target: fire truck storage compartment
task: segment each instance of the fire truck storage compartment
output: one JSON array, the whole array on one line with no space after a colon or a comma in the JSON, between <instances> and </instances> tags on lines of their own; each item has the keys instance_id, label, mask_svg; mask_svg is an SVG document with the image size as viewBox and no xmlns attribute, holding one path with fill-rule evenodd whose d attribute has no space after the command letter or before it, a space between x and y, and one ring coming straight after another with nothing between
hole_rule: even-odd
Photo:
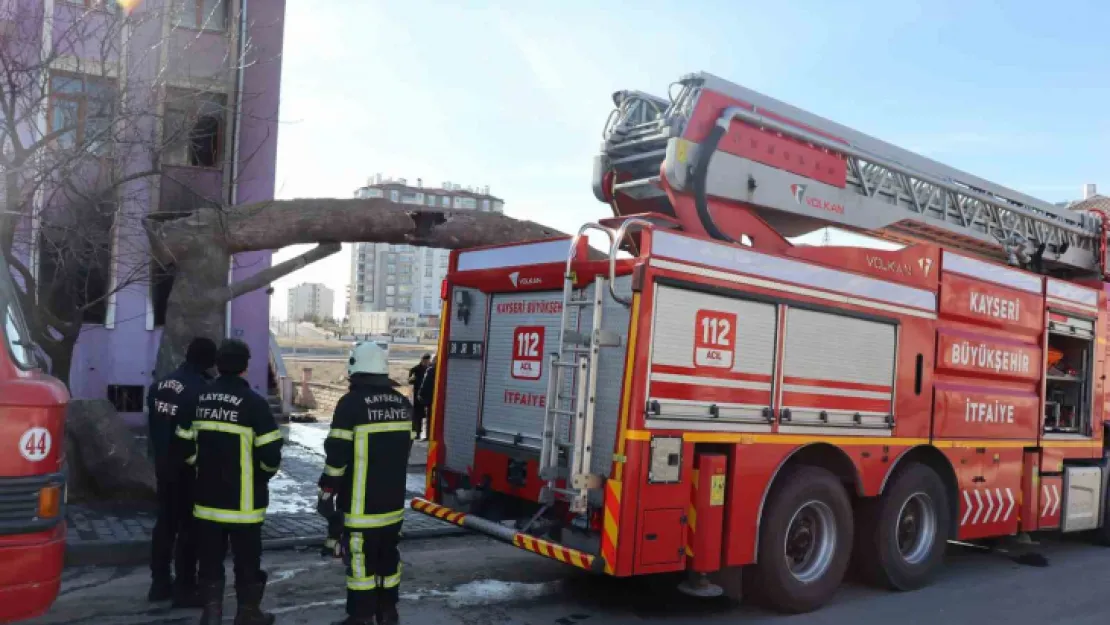
<instances>
[{"instance_id":1,"label":"fire truck storage compartment","mask_svg":"<svg viewBox=\"0 0 1110 625\"><path fill-rule=\"evenodd\" d=\"M745 429L769 429L777 324L776 305L661 284L656 287L648 398L648 427L699 428L697 421L749 424ZM680 424L667 424L668 420L681 420Z\"/></svg>"},{"instance_id":2,"label":"fire truck storage compartment","mask_svg":"<svg viewBox=\"0 0 1110 625\"><path fill-rule=\"evenodd\" d=\"M685 511L680 508L666 508L668 509L645 510L642 514L642 528L638 550L639 562L641 566L673 564L680 562L684 556L685 534Z\"/></svg>"},{"instance_id":3,"label":"fire truck storage compartment","mask_svg":"<svg viewBox=\"0 0 1110 625\"><path fill-rule=\"evenodd\" d=\"M893 323L792 307L786 310L780 427L799 426L888 430L892 424L897 328Z\"/></svg>"},{"instance_id":4,"label":"fire truck storage compartment","mask_svg":"<svg viewBox=\"0 0 1110 625\"><path fill-rule=\"evenodd\" d=\"M1046 433L1090 435L1095 327L1092 320L1050 310L1048 316L1048 347L1046 357L1046 379L1044 421L1044 429Z\"/></svg>"},{"instance_id":5,"label":"fire truck storage compartment","mask_svg":"<svg viewBox=\"0 0 1110 625\"><path fill-rule=\"evenodd\" d=\"M482 386L483 360L472 355L465 357L451 355L448 349L448 354L440 356L439 366L445 372L446 380L442 395L437 399L443 405L443 443L445 447L444 467L465 475L473 465L475 456L475 434L477 427L480 395L476 390ZM448 345L484 345L486 340L486 319L489 296L477 289L456 286L452 288L448 340ZM470 355L474 350L467 350Z\"/></svg>"},{"instance_id":6,"label":"fire truck storage compartment","mask_svg":"<svg viewBox=\"0 0 1110 625\"><path fill-rule=\"evenodd\" d=\"M518 292L486 294L472 288L452 287L453 292L469 292L471 315L465 324L453 309L448 335L449 342L474 341L483 343L483 359L448 358L446 386L443 397L445 460L444 469L469 476L477 468L476 451L477 446L503 457L531 455L538 458L543 428L551 353L559 351L562 291ZM620 345L602 347L596 363L598 374L591 473L608 476L614 452L630 315L629 308L612 298L606 287L602 309L602 330L621 336ZM593 306L574 307L569 314L569 327L588 334L593 322ZM570 419L560 415L555 436L565 454L573 438ZM627 296L631 285L631 276L618 277L615 288ZM575 293L575 299L594 300L594 284ZM568 375L563 394L572 393L574 375ZM562 464L569 462L568 452ZM479 482L483 476L472 476Z\"/></svg>"}]
</instances>

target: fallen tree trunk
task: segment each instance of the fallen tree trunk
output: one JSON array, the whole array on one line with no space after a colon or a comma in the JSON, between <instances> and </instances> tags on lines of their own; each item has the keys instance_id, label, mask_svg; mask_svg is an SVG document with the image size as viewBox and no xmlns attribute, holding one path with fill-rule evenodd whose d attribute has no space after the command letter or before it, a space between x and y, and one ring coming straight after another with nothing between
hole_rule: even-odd
<instances>
[{"instance_id":1,"label":"fallen tree trunk","mask_svg":"<svg viewBox=\"0 0 1110 625\"><path fill-rule=\"evenodd\" d=\"M155 370L156 377L166 374L182 361L187 344L194 336L208 336L214 339L224 336L225 306L233 298L261 287L339 249L338 242L373 242L455 249L549 238L565 234L534 222L514 219L499 213L431 208L400 204L381 199L297 199L263 202L227 209L206 207L176 220L147 223L152 250L162 264L176 268ZM235 285L226 283L231 255L244 252L279 249L288 245L322 243L308 254L264 271Z\"/></svg>"}]
</instances>

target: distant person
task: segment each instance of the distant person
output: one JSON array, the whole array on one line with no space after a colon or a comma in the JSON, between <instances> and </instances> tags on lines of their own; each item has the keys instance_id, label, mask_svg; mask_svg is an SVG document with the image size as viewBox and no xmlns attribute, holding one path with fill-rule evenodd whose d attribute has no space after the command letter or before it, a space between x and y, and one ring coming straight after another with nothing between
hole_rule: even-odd
<instances>
[{"instance_id":1,"label":"distant person","mask_svg":"<svg viewBox=\"0 0 1110 625\"><path fill-rule=\"evenodd\" d=\"M194 414L198 394L212 378L209 371L215 364L217 348L215 342L207 338L199 337L192 340L187 348L185 362L175 370L152 384L147 395L148 437L156 470L157 494L157 521L152 535L151 562L152 583L147 599L154 602L172 599L174 607L200 607L197 591L197 559L192 511L195 471L174 459L182 456L176 450L180 443L174 433L184 416ZM171 561L176 575L171 578Z\"/></svg>"},{"instance_id":2,"label":"distant person","mask_svg":"<svg viewBox=\"0 0 1110 625\"><path fill-rule=\"evenodd\" d=\"M412 408L408 399L394 389L398 385L388 377L388 358L380 346L372 341L357 344L351 352L348 369L350 389L337 403L329 433L325 441L325 467L319 481L318 509L327 519L342 515L347 567L347 619L334 625L395 625L399 622L397 607L401 577L401 566L398 546L405 508L408 460L413 432L411 422Z\"/></svg>"},{"instance_id":3,"label":"distant person","mask_svg":"<svg viewBox=\"0 0 1110 625\"><path fill-rule=\"evenodd\" d=\"M217 353L215 362L220 376L199 394L195 414L186 416L176 435L185 442L186 462L196 467L196 492L194 508L198 538L199 574L203 604L202 625L222 624L226 552L230 541L234 562L235 586L238 603L235 625L272 625L276 617L261 610L267 575L261 569L261 530L269 500L268 483L279 469L283 439L267 401L251 389L243 375L248 367L251 351L241 340L224 340Z\"/></svg>"},{"instance_id":4,"label":"distant person","mask_svg":"<svg viewBox=\"0 0 1110 625\"><path fill-rule=\"evenodd\" d=\"M414 438L420 438L423 430L423 425L426 419L430 406L422 402L419 397L419 387L431 362L432 353L425 353L421 358L418 364L413 367L409 371L408 382L412 387L413 417L413 426Z\"/></svg>"},{"instance_id":5,"label":"distant person","mask_svg":"<svg viewBox=\"0 0 1110 625\"><path fill-rule=\"evenodd\" d=\"M433 355L430 359L428 365L425 370L420 382L419 388L414 394L425 408L426 414L430 414L434 396L436 383L436 377L437 357ZM420 440L427 440L431 432L427 432Z\"/></svg>"}]
</instances>

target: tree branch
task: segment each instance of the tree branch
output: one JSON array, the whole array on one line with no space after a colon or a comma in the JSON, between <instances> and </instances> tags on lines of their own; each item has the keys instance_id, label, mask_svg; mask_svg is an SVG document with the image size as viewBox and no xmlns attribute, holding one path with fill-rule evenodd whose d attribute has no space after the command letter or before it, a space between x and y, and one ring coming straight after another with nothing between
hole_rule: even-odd
<instances>
[{"instance_id":1,"label":"tree branch","mask_svg":"<svg viewBox=\"0 0 1110 625\"><path fill-rule=\"evenodd\" d=\"M341 248L341 243L324 243L303 254L268 268L229 286L227 299L230 300L263 287L280 278L316 261L339 252Z\"/></svg>"}]
</instances>

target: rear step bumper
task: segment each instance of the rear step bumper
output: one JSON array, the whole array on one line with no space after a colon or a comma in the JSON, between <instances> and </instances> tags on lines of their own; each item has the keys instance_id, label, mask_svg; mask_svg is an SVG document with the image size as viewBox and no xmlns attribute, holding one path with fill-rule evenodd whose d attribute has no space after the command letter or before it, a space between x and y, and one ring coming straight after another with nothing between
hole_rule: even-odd
<instances>
[{"instance_id":1,"label":"rear step bumper","mask_svg":"<svg viewBox=\"0 0 1110 625\"><path fill-rule=\"evenodd\" d=\"M600 557L531 536L482 518L456 511L420 498L414 498L411 502L412 509L427 515L486 535L525 550L595 573L604 573L604 560Z\"/></svg>"}]
</instances>

